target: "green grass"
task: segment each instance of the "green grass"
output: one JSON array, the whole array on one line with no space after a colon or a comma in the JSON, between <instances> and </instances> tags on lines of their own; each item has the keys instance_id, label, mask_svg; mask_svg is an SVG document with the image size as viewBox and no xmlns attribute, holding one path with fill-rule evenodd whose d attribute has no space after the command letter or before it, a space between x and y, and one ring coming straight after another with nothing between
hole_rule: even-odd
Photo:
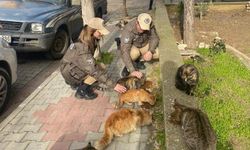
<instances>
[{"instance_id":1,"label":"green grass","mask_svg":"<svg viewBox=\"0 0 250 150\"><path fill-rule=\"evenodd\" d=\"M199 98L202 108L208 115L212 124L212 125L216 132L218 140L217 149L220 150L227 150L232 149L231 143L231 139L244 139L244 142L249 144L250 138L250 71L237 59L233 56L227 53L223 53L209 57L209 49L201 49L197 51L207 60L201 63L193 63L198 69L200 73L200 81L197 89L196 90L195 95Z\"/></svg>"},{"instance_id":2,"label":"green grass","mask_svg":"<svg viewBox=\"0 0 250 150\"><path fill-rule=\"evenodd\" d=\"M97 60L97 63L111 64L112 60L113 62L113 57L114 57L112 53L108 52L102 52L101 54L101 58Z\"/></svg>"},{"instance_id":3,"label":"green grass","mask_svg":"<svg viewBox=\"0 0 250 150\"><path fill-rule=\"evenodd\" d=\"M159 88L154 92L156 96L156 103L153 109L154 109L154 111L153 115L154 121L157 127L156 138L156 140L159 145L158 150L165 150L165 130L164 119L164 115L163 104L161 83L160 76L160 66L157 66L153 71L151 74L151 76L155 76L157 78L158 82L158 86Z\"/></svg>"},{"instance_id":4,"label":"green grass","mask_svg":"<svg viewBox=\"0 0 250 150\"><path fill-rule=\"evenodd\" d=\"M161 88L157 90L156 96L157 98L156 103L154 107L154 111L153 115L154 123L156 126L157 131L156 132L156 138L155 136L156 141L159 145L159 149L156 150L165 150L165 137L164 120L163 107L162 92ZM160 85L159 87L161 87Z\"/></svg>"}]
</instances>

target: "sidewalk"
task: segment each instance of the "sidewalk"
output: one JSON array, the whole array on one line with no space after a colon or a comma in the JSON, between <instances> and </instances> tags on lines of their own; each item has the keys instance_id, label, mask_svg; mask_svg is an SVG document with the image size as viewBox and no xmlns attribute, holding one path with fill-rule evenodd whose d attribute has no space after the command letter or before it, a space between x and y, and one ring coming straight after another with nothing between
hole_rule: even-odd
<instances>
[{"instance_id":1,"label":"sidewalk","mask_svg":"<svg viewBox=\"0 0 250 150\"><path fill-rule=\"evenodd\" d=\"M2 122L0 124L0 150L45 150L50 149L57 150L80 149L87 145L88 141L93 143L101 138L103 134L103 128L106 118L115 110L112 105L112 103L118 101L118 94L115 92L98 92L98 98L93 101L81 101L74 98L74 91L67 85L61 75L59 70L57 70L49 76L28 98L19 105L17 109ZM151 149L147 143L148 139L151 135L152 130L150 126L147 126L136 130L136 131L119 138L115 137L107 149L108 150L144 150ZM118 30L112 26L113 31L102 47L106 46L105 50L114 51L115 49L114 37L119 36ZM113 63L117 66L110 65L109 70L111 75L117 75L117 67L119 67L119 63ZM111 42L107 46L106 42Z\"/></svg>"}]
</instances>

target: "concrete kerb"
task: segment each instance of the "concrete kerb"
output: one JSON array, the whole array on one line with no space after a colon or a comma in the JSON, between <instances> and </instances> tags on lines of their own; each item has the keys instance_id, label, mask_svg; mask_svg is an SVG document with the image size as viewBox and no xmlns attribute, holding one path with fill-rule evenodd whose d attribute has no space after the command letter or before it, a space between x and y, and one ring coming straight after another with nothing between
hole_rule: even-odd
<instances>
[{"instance_id":1,"label":"concrete kerb","mask_svg":"<svg viewBox=\"0 0 250 150\"><path fill-rule=\"evenodd\" d=\"M50 81L51 81L58 75L59 71L57 70L51 74L35 91L31 93L32 94L28 96L16 109L5 119L1 122L0 127L0 131L20 113L27 105L29 103L42 91L44 87L50 83Z\"/></svg>"},{"instance_id":2,"label":"concrete kerb","mask_svg":"<svg viewBox=\"0 0 250 150\"><path fill-rule=\"evenodd\" d=\"M237 57L238 57L241 62L250 70L250 58L246 55L235 48L227 44L226 47L226 49L230 51L232 53Z\"/></svg>"},{"instance_id":3,"label":"concrete kerb","mask_svg":"<svg viewBox=\"0 0 250 150\"><path fill-rule=\"evenodd\" d=\"M176 40L174 37L174 32L172 28L168 17L167 10L165 6L164 0L156 0L155 21L155 25L160 38L159 48L160 58L160 63L161 75L163 96L164 110L165 132L166 138L166 148L173 150L178 150L182 149L183 150L187 149L186 145L185 145L181 134L180 127L175 126L168 121L168 117L172 111L172 103L174 99L181 103L192 107L197 106L197 104L194 98L185 94L185 93L180 91L175 88L175 75L178 67L184 63L182 59L179 51L176 44Z\"/></svg>"}]
</instances>

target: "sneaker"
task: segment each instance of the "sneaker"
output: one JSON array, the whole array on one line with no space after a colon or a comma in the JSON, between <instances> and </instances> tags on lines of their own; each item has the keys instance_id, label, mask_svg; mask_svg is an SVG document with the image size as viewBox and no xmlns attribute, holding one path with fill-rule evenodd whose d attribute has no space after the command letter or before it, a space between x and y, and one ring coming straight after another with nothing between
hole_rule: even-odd
<instances>
[{"instance_id":1,"label":"sneaker","mask_svg":"<svg viewBox=\"0 0 250 150\"><path fill-rule=\"evenodd\" d=\"M91 89L91 85L89 85L84 89L78 88L75 94L75 97L79 99L91 100L95 99L98 95L99 94L94 93L92 87Z\"/></svg>"},{"instance_id":2,"label":"sneaker","mask_svg":"<svg viewBox=\"0 0 250 150\"><path fill-rule=\"evenodd\" d=\"M144 64L144 62L140 61L136 62L134 62L134 66L135 68L140 70L144 70L146 67Z\"/></svg>"},{"instance_id":3,"label":"sneaker","mask_svg":"<svg viewBox=\"0 0 250 150\"><path fill-rule=\"evenodd\" d=\"M124 67L120 75L121 77L125 77L129 75L131 73L126 69L128 68Z\"/></svg>"}]
</instances>

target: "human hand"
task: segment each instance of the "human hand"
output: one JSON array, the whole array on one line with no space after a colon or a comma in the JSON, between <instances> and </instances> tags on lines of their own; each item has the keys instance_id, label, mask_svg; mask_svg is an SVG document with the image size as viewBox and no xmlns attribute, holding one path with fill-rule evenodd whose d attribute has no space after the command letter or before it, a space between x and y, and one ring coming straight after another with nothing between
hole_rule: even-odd
<instances>
[{"instance_id":1,"label":"human hand","mask_svg":"<svg viewBox=\"0 0 250 150\"><path fill-rule=\"evenodd\" d=\"M141 77L142 79L143 74L141 72L137 71L133 71L130 75L134 76L140 79Z\"/></svg>"},{"instance_id":2,"label":"human hand","mask_svg":"<svg viewBox=\"0 0 250 150\"><path fill-rule=\"evenodd\" d=\"M143 56L143 59L146 61L150 61L152 59L153 55L151 51L146 52Z\"/></svg>"},{"instance_id":3,"label":"human hand","mask_svg":"<svg viewBox=\"0 0 250 150\"><path fill-rule=\"evenodd\" d=\"M125 93L127 91L126 87L123 86L119 84L115 84L117 85L114 87L114 90L120 93Z\"/></svg>"}]
</instances>

